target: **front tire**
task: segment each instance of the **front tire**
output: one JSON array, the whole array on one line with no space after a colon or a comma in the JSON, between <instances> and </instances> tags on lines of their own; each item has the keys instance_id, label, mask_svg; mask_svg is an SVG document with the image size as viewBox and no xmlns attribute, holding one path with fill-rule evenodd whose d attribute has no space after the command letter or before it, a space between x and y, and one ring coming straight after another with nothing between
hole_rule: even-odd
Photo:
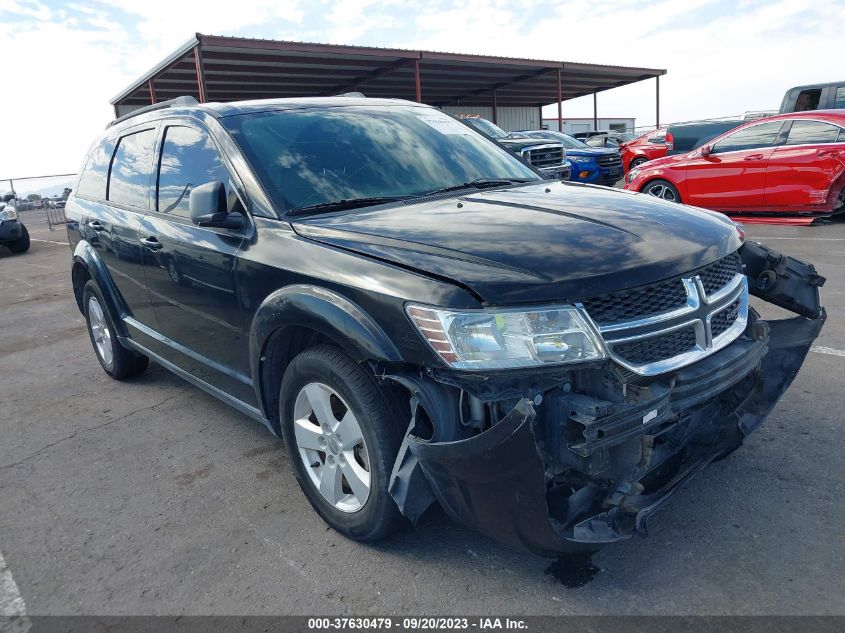
<instances>
[{"instance_id":1,"label":"front tire","mask_svg":"<svg viewBox=\"0 0 845 633\"><path fill-rule=\"evenodd\" d=\"M19 254L28 251L30 247L30 238L27 230L25 226L21 223L21 234L17 240L8 244L9 249L14 253Z\"/></svg>"},{"instance_id":2,"label":"front tire","mask_svg":"<svg viewBox=\"0 0 845 633\"><path fill-rule=\"evenodd\" d=\"M336 347L323 345L302 352L288 365L280 389L280 417L282 434L292 469L308 501L328 525L348 538L364 542L378 541L397 531L405 522L388 491L389 478L401 441L401 432L385 396L377 385L373 376Z\"/></svg>"},{"instance_id":3,"label":"front tire","mask_svg":"<svg viewBox=\"0 0 845 633\"><path fill-rule=\"evenodd\" d=\"M643 157L639 157L632 159L629 165L629 171L634 169L647 162L647 159Z\"/></svg>"},{"instance_id":4,"label":"front tire","mask_svg":"<svg viewBox=\"0 0 845 633\"><path fill-rule=\"evenodd\" d=\"M105 301L99 288L93 280L89 280L83 288L83 304L89 336L96 355L103 369L108 375L117 380L123 380L142 373L147 367L149 362L148 357L133 352L123 347L120 343Z\"/></svg>"},{"instance_id":5,"label":"front tire","mask_svg":"<svg viewBox=\"0 0 845 633\"><path fill-rule=\"evenodd\" d=\"M658 179L649 182L640 189L641 192L670 202L681 203L681 198L678 190L673 184L666 180Z\"/></svg>"}]
</instances>

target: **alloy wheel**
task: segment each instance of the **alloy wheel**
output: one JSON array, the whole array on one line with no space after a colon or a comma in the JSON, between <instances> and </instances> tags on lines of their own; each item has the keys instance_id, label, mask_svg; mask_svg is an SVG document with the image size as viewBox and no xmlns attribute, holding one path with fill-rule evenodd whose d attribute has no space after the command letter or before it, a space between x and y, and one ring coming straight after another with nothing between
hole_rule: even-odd
<instances>
[{"instance_id":1,"label":"alloy wheel","mask_svg":"<svg viewBox=\"0 0 845 633\"><path fill-rule=\"evenodd\" d=\"M649 187L646 191L649 195L668 201L673 202L677 201L676 195L672 189L662 184L656 184Z\"/></svg>"},{"instance_id":2,"label":"alloy wheel","mask_svg":"<svg viewBox=\"0 0 845 633\"><path fill-rule=\"evenodd\" d=\"M111 367L113 360L113 351L110 331L103 312L103 309L96 297L91 296L88 303L88 315L93 341L98 354L106 366Z\"/></svg>"},{"instance_id":3,"label":"alloy wheel","mask_svg":"<svg viewBox=\"0 0 845 633\"><path fill-rule=\"evenodd\" d=\"M326 501L339 510L350 513L360 510L369 498L371 482L370 458L360 425L351 409L335 390L323 383L315 382L307 384L298 392L294 407L294 432L298 451L311 481Z\"/></svg>"}]
</instances>

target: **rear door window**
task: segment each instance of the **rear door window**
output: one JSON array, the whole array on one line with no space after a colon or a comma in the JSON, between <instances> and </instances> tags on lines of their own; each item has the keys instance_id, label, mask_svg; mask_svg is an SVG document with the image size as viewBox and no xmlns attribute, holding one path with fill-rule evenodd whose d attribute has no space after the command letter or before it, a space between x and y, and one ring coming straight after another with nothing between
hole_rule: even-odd
<instances>
[{"instance_id":1,"label":"rear door window","mask_svg":"<svg viewBox=\"0 0 845 633\"><path fill-rule=\"evenodd\" d=\"M805 121L797 120L793 122L786 141L786 145L801 145L810 144L833 143L837 142L840 134L840 127L831 124L817 121Z\"/></svg>"},{"instance_id":2,"label":"rear door window","mask_svg":"<svg viewBox=\"0 0 845 633\"><path fill-rule=\"evenodd\" d=\"M834 98L834 102L831 108L838 109L845 109L845 86L840 86L835 89Z\"/></svg>"},{"instance_id":3,"label":"rear door window","mask_svg":"<svg viewBox=\"0 0 845 633\"><path fill-rule=\"evenodd\" d=\"M156 129L148 129L121 137L114 155L110 171L108 189L108 200L114 202L144 209L148 209L148 187L153 161L154 150L157 133Z\"/></svg>"},{"instance_id":4,"label":"rear door window","mask_svg":"<svg viewBox=\"0 0 845 633\"><path fill-rule=\"evenodd\" d=\"M219 180L228 186L229 174L214 143L209 135L193 127L181 126L171 126L166 128L162 148L157 186L157 212L186 218L190 217L189 200L191 190L200 185Z\"/></svg>"},{"instance_id":5,"label":"rear door window","mask_svg":"<svg viewBox=\"0 0 845 633\"><path fill-rule=\"evenodd\" d=\"M102 200L106 198L107 183L109 166L114 150L115 144L113 140L107 140L100 143L92 153L81 175L76 192L78 196L95 200Z\"/></svg>"},{"instance_id":6,"label":"rear door window","mask_svg":"<svg viewBox=\"0 0 845 633\"><path fill-rule=\"evenodd\" d=\"M721 153L769 147L774 145L783 123L779 120L760 124L744 128L725 137L714 145L711 151L713 153Z\"/></svg>"}]
</instances>

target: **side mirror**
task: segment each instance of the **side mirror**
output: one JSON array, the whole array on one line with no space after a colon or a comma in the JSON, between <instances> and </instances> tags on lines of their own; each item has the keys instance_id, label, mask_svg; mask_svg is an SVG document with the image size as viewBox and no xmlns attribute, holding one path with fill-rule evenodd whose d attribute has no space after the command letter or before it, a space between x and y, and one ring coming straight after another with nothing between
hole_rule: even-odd
<instances>
[{"instance_id":1,"label":"side mirror","mask_svg":"<svg viewBox=\"0 0 845 633\"><path fill-rule=\"evenodd\" d=\"M712 151L712 150L710 145L704 145L701 149L701 155L703 158L707 158L711 155Z\"/></svg>"},{"instance_id":2,"label":"side mirror","mask_svg":"<svg viewBox=\"0 0 845 633\"><path fill-rule=\"evenodd\" d=\"M189 207L191 219L196 226L238 230L242 228L244 223L244 216L240 213L229 213L225 185L220 181L214 181L195 187L191 192L189 198Z\"/></svg>"}]
</instances>

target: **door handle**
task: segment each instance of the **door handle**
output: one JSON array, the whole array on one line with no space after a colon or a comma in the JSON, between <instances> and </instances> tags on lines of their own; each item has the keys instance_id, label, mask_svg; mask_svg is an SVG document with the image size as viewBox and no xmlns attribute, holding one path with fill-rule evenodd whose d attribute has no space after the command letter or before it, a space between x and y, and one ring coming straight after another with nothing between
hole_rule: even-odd
<instances>
[{"instance_id":1,"label":"door handle","mask_svg":"<svg viewBox=\"0 0 845 633\"><path fill-rule=\"evenodd\" d=\"M163 244L154 236L150 236L145 238L141 238L140 241L142 245L151 250L156 251L162 248Z\"/></svg>"},{"instance_id":2,"label":"door handle","mask_svg":"<svg viewBox=\"0 0 845 633\"><path fill-rule=\"evenodd\" d=\"M818 150L818 156L823 157L828 156L835 157L841 155L842 151L837 149L835 150Z\"/></svg>"},{"instance_id":3,"label":"door handle","mask_svg":"<svg viewBox=\"0 0 845 633\"><path fill-rule=\"evenodd\" d=\"M746 156L744 160L748 161L755 160L760 160L764 158L764 154L754 154L752 155Z\"/></svg>"},{"instance_id":4,"label":"door handle","mask_svg":"<svg viewBox=\"0 0 845 633\"><path fill-rule=\"evenodd\" d=\"M101 231L105 228L99 221L95 220L94 220L89 222L88 227L95 231Z\"/></svg>"}]
</instances>

